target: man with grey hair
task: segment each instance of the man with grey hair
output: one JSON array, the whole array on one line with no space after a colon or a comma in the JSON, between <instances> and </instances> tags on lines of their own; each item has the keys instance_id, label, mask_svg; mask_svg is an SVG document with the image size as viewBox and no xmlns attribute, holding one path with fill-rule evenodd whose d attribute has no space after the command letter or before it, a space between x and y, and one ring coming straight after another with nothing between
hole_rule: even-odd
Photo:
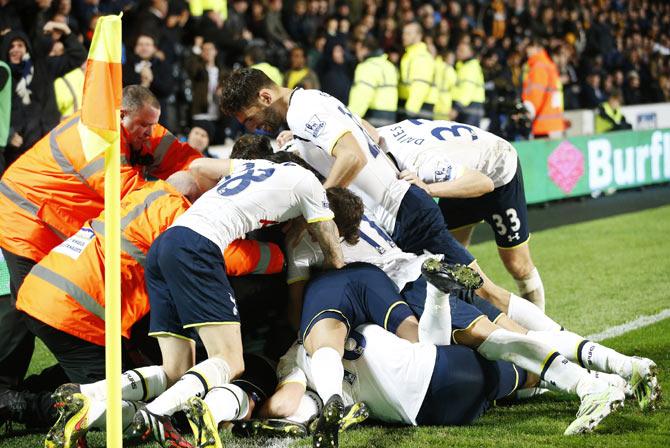
<instances>
[{"instance_id":1,"label":"man with grey hair","mask_svg":"<svg viewBox=\"0 0 670 448\"><path fill-rule=\"evenodd\" d=\"M36 263L69 237L77 233L86 221L99 215L104 207L104 153L87 161L80 131L81 114L77 113L62 122L13 163L4 174L0 183L0 245L10 273L11 300L0 301L0 388L18 386L26 373L33 351L34 337L27 329L15 308L16 297L24 278ZM197 151L180 142L166 129L159 125L160 107L154 95L144 87L133 85L123 88L121 114L121 193L122 197L146 182L147 177L165 179L175 172L187 169L192 161L201 156ZM0 389L0 413L6 404Z\"/></svg>"}]
</instances>

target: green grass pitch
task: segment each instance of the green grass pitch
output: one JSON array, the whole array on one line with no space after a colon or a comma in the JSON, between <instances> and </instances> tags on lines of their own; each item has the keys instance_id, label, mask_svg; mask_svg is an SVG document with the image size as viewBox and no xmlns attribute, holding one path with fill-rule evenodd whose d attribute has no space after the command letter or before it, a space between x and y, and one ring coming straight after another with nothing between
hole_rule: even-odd
<instances>
[{"instance_id":1,"label":"green grass pitch","mask_svg":"<svg viewBox=\"0 0 670 448\"><path fill-rule=\"evenodd\" d=\"M644 315L651 315L670 307L670 206L534 233L531 243L533 257L543 279L547 296L547 313L566 327L583 335L592 334ZM608 418L593 435L565 437L561 434L573 418L578 406L577 398L548 394L540 398L514 406L494 408L470 427L427 427L421 428L366 426L343 434L340 441L341 447L516 447L647 447L660 448L670 446L670 405L662 401L660 410L644 415L632 401L627 401L624 409ZM663 390L670 394L670 319L605 341L606 345L628 354L636 354L654 359L660 367L660 378ZM473 246L472 250L489 276L505 287L515 290L513 282L500 263L493 242ZM0 448L43 447L43 434L23 434L15 429L14 435L0 435ZM244 443L224 434L225 446L309 446L311 441ZM35 354L31 370L36 371L53 361L43 347ZM104 433L91 433L88 438L90 447L104 447Z\"/></svg>"}]
</instances>

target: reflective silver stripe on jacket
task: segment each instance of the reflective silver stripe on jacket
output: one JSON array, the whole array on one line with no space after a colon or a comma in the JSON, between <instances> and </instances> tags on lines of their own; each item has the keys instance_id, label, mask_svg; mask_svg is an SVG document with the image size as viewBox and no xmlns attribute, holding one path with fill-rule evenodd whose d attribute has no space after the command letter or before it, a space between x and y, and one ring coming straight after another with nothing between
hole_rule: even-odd
<instances>
[{"instance_id":1,"label":"reflective silver stripe on jacket","mask_svg":"<svg viewBox=\"0 0 670 448\"><path fill-rule=\"evenodd\" d=\"M102 320L105 320L105 308L100 304L91 296L77 285L62 276L39 264L36 264L31 271L31 274L36 276L57 288L65 292L81 305L85 309Z\"/></svg>"}]
</instances>

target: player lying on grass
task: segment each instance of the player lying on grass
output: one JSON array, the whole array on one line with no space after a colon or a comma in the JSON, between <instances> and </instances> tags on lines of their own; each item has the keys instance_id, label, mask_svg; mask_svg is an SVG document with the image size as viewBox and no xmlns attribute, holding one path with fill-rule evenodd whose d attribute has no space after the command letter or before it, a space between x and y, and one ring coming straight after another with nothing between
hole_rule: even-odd
<instances>
[{"instance_id":1,"label":"player lying on grass","mask_svg":"<svg viewBox=\"0 0 670 448\"><path fill-rule=\"evenodd\" d=\"M392 156L401 172L400 178L420 187L433 197L439 198L439 205L449 229L458 241L467 247L476 224L484 220L489 224L494 232L500 258L516 282L521 296L529 300L544 311L545 305L544 288L539 274L531 258L528 242L530 237L521 166L515 148L507 141L476 127L448 121L435 121L419 119L404 121L378 129L380 147Z\"/></svg>"},{"instance_id":2,"label":"player lying on grass","mask_svg":"<svg viewBox=\"0 0 670 448\"><path fill-rule=\"evenodd\" d=\"M443 263L429 261L427 274L433 280L427 284L425 278L421 276L421 264L424 257L404 253L394 245L390 237L368 217L363 218L359 232L359 241L354 245L343 243L342 247L345 263L364 261L378 266L394 281L396 288L387 293L396 299L389 299L390 303L400 300L406 301L419 319L419 339L445 346L452 341L475 348L489 360L509 360L540 376L550 387L578 394L582 400L581 413L595 402L606 404L600 412L616 407L623 399L623 390L634 393L643 408L652 407L659 395L655 364L651 360L626 356L567 331L560 331L561 327L530 303L518 297L514 298L515 308L523 310L521 314L536 322L536 326L550 330L530 331L483 300L475 296L473 306L448 293L453 286L453 272L445 271ZM306 281L310 276L310 267L319 265L320 257L317 247L307 238L303 238L299 245L287 254L290 302L301 304ZM613 386L608 388L603 378L591 379L584 368L617 374L604 376ZM306 319L304 312L308 302L304 300L302 322ZM375 288L383 289L381 281ZM310 310L308 320L315 314ZM629 388L624 380L619 375L629 381ZM320 299L325 309L329 307ZM583 432L589 428L577 428ZM568 433L576 430L568 428Z\"/></svg>"},{"instance_id":3,"label":"player lying on grass","mask_svg":"<svg viewBox=\"0 0 670 448\"><path fill-rule=\"evenodd\" d=\"M398 178L398 171L372 138L359 119L351 113L340 101L321 91L298 89L292 90L276 85L261 71L254 69L243 69L233 72L222 85L221 107L224 114L234 116L251 132L259 129L276 134L285 122L295 138L293 150L297 150L303 159L325 178L324 186L347 187L362 198L367 208L371 210L377 223L389 234L400 248L408 252L423 253L424 249L436 254L442 254L448 262L470 265L480 270L474 258L448 231L439 207L424 190ZM478 293L494 304L510 302L510 293L483 275L484 282Z\"/></svg>"}]
</instances>

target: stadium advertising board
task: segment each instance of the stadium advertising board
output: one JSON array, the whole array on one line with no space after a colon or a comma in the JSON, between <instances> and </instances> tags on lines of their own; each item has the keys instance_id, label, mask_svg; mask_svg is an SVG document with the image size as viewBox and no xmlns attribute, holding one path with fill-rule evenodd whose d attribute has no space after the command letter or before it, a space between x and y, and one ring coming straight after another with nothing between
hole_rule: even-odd
<instances>
[{"instance_id":1,"label":"stadium advertising board","mask_svg":"<svg viewBox=\"0 0 670 448\"><path fill-rule=\"evenodd\" d=\"M522 164L527 203L536 203L559 199L670 181L670 129L644 131L625 131L589 136L573 137L563 140L541 140L515 143Z\"/></svg>"}]
</instances>

